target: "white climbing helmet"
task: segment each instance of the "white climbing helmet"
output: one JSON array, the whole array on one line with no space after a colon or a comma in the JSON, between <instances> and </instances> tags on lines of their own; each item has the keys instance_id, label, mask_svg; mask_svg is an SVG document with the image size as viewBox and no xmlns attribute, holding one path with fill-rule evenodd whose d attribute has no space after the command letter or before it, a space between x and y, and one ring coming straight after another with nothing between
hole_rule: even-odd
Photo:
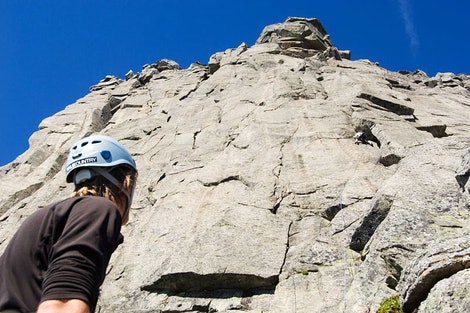
<instances>
[{"instance_id":1,"label":"white climbing helmet","mask_svg":"<svg viewBox=\"0 0 470 313\"><path fill-rule=\"evenodd\" d=\"M102 174L102 171L98 168L111 168L121 165L128 166L137 172L137 168L135 162L129 153L119 142L112 138L104 135L94 135L84 138L77 142L70 148L66 164L66 180L68 183L73 182L77 184L87 178L91 178L90 174L85 171L77 171L83 168L94 168ZM111 183L115 183L112 179ZM106 172L106 169L102 170Z\"/></svg>"},{"instance_id":2,"label":"white climbing helmet","mask_svg":"<svg viewBox=\"0 0 470 313\"><path fill-rule=\"evenodd\" d=\"M77 185L95 176L102 176L121 190L125 195L127 199L127 206L122 216L124 222L127 220L132 202L135 186L129 192L123 188L122 184L109 172L117 166L126 166L132 169L137 177L137 168L135 162L127 150L118 142L114 139L110 137L102 135L94 135L85 138L77 142L70 148L66 164L66 182L73 182Z\"/></svg>"}]
</instances>

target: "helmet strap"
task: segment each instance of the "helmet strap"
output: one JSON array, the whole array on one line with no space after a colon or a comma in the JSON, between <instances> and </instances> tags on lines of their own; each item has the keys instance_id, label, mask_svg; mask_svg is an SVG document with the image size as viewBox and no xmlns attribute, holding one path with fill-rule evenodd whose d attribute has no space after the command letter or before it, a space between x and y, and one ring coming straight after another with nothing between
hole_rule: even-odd
<instances>
[{"instance_id":1,"label":"helmet strap","mask_svg":"<svg viewBox=\"0 0 470 313\"><path fill-rule=\"evenodd\" d=\"M93 167L93 171L104 177L110 182L117 187L124 193L127 199L127 206L124 212L122 218L124 222L128 217L132 201L132 191L130 195L129 192L123 188L122 183L120 182L113 176L107 171L102 168L98 167Z\"/></svg>"}]
</instances>

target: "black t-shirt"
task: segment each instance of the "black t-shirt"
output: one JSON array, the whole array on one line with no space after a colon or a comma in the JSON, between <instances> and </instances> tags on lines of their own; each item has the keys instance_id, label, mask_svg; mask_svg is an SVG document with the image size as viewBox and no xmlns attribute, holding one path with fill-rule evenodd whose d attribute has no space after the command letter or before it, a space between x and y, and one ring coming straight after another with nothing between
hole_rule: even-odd
<instances>
[{"instance_id":1,"label":"black t-shirt","mask_svg":"<svg viewBox=\"0 0 470 313\"><path fill-rule=\"evenodd\" d=\"M40 209L27 218L11 240L0 259L0 312L36 312L39 303L46 300L57 300L80 299L89 304L92 313L95 309L100 287L104 280L106 269L111 255L124 238L120 233L122 220L117 208L110 200L100 197L89 196L70 198Z\"/></svg>"}]
</instances>

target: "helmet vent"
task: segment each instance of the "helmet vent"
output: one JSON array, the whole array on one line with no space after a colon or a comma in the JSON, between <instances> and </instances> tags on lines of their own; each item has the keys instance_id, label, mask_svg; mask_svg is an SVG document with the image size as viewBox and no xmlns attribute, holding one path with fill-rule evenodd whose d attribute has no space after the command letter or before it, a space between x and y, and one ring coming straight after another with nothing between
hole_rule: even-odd
<instances>
[{"instance_id":1,"label":"helmet vent","mask_svg":"<svg viewBox=\"0 0 470 313\"><path fill-rule=\"evenodd\" d=\"M111 157L111 152L107 150L103 150L105 151L101 151L101 153L100 153L102 157L106 160L109 160Z\"/></svg>"}]
</instances>

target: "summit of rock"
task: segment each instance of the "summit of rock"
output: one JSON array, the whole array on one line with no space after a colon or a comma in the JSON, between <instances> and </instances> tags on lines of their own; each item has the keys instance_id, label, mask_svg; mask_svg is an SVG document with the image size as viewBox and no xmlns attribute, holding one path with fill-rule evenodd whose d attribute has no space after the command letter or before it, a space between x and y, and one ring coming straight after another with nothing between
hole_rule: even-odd
<instances>
[{"instance_id":1,"label":"summit of rock","mask_svg":"<svg viewBox=\"0 0 470 313\"><path fill-rule=\"evenodd\" d=\"M349 51L338 51L319 20L307 18L288 18L285 22L265 27L254 46L243 44L212 55L207 65L196 63L184 70L174 61L164 59L143 67L140 73L128 72L124 80L110 75L90 88L90 93L42 122L30 139L30 148L11 163L0 168L0 252L4 248L21 222L39 207L69 196L73 188L65 183L64 165L67 150L72 143L89 134L102 133L115 137L132 153L139 167L139 183L131 213L131 222L122 229L126 240L113 255L99 303L99 312L269 312L273 313L352 312L375 312L385 299L399 294L405 312L464 312L470 309L469 287L464 283L470 272L470 181L470 77L464 74L442 73L430 78L422 71L392 72L366 60L351 61Z\"/></svg>"}]
</instances>

